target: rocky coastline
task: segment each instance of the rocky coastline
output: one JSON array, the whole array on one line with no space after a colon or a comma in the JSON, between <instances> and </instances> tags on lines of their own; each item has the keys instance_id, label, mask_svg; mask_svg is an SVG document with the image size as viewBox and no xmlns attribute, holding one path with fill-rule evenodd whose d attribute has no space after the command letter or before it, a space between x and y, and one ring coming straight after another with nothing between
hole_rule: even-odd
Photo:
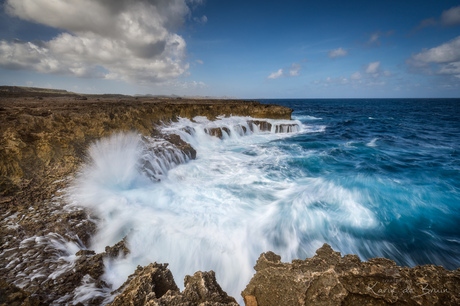
<instances>
[{"instance_id":1,"label":"rocky coastline","mask_svg":"<svg viewBox=\"0 0 460 306\"><path fill-rule=\"evenodd\" d=\"M101 294L88 299L85 304L98 305L105 303L105 298L112 290L102 279L105 260L125 255L130 252L123 241L105 248L105 252L97 254L87 248L91 237L97 230L95 217L88 211L66 205L64 190L69 187L79 168L87 160L87 149L94 141L118 132L135 131L145 136L165 140L192 159L197 155L193 148L175 135L162 135L157 127L181 117L192 119L196 116L204 116L214 120L217 116L247 116L255 118L252 123L262 129L271 129L270 124L263 118L290 119L292 110L281 106L261 104L255 101L137 97L118 95L82 95L65 91L3 86L0 92L0 305L27 305L72 304L76 295L85 293L80 288L91 287ZM441 267L427 266L410 268L397 266L390 260L378 258L363 262L355 255L342 256L325 244L312 259L295 260L291 263L282 263L280 257L270 252L262 254L255 267L256 273L242 294L246 305L354 305L361 302L370 305L400 304L409 305L460 305L460 270L449 271ZM179 290L166 263L153 263L147 266L138 268L121 287L113 292L113 305L237 305L236 300L225 293L217 282L213 271L199 272L185 278L183 292ZM75 254L66 254L56 245L69 244L75 246ZM223 137L223 129L212 129L206 132L214 137ZM66 256L73 261L72 269L64 269Z\"/></svg>"}]
</instances>

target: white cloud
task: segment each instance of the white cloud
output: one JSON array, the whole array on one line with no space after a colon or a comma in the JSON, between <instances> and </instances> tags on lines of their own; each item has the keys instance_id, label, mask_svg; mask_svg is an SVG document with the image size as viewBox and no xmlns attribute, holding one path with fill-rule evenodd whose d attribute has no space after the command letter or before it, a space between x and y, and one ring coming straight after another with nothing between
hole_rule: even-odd
<instances>
[{"instance_id":1,"label":"white cloud","mask_svg":"<svg viewBox=\"0 0 460 306\"><path fill-rule=\"evenodd\" d=\"M378 73L379 68L380 64L380 61L376 61L378 62L372 62L367 65L365 71L368 74L374 74Z\"/></svg>"},{"instance_id":2,"label":"white cloud","mask_svg":"<svg viewBox=\"0 0 460 306\"><path fill-rule=\"evenodd\" d=\"M350 83L348 79L342 76L340 76L336 78L328 77L323 81L324 80L316 80L312 82L315 85L321 85L325 87L329 87L331 85L346 85Z\"/></svg>"},{"instance_id":3,"label":"white cloud","mask_svg":"<svg viewBox=\"0 0 460 306\"><path fill-rule=\"evenodd\" d=\"M351 74L350 79L353 80L360 80L362 77L360 72L358 71L354 72L356 73Z\"/></svg>"},{"instance_id":4,"label":"white cloud","mask_svg":"<svg viewBox=\"0 0 460 306\"><path fill-rule=\"evenodd\" d=\"M315 85L323 85L324 87L328 87L334 85L345 85L349 86L353 88L358 88L364 86L368 87L377 86L382 86L386 85L386 80L382 77L389 77L392 75L390 71L385 69L383 73L380 65L380 61L376 61L363 66L361 71L357 71L351 74L349 78L341 76L337 77L328 77L323 80L316 80L312 82Z\"/></svg>"},{"instance_id":5,"label":"white cloud","mask_svg":"<svg viewBox=\"0 0 460 306\"><path fill-rule=\"evenodd\" d=\"M337 49L329 51L328 56L331 58L342 57L348 55L348 51L340 47Z\"/></svg>"},{"instance_id":6,"label":"white cloud","mask_svg":"<svg viewBox=\"0 0 460 306\"><path fill-rule=\"evenodd\" d=\"M432 27L440 25L447 26L455 26L460 25L460 6L456 6L444 11L443 12L439 18L435 18L433 17L426 19L422 20L418 26L413 29L409 34L413 34L418 31L424 28L428 27Z\"/></svg>"},{"instance_id":7,"label":"white cloud","mask_svg":"<svg viewBox=\"0 0 460 306\"><path fill-rule=\"evenodd\" d=\"M460 61L460 35L452 40L441 45L430 49L425 49L421 52L412 56L411 58L412 60L421 64L436 63L440 64L441 63L448 63L458 61Z\"/></svg>"},{"instance_id":8,"label":"white cloud","mask_svg":"<svg viewBox=\"0 0 460 306\"><path fill-rule=\"evenodd\" d=\"M297 63L293 63L289 69L289 76L299 76L300 74L301 64Z\"/></svg>"},{"instance_id":9,"label":"white cloud","mask_svg":"<svg viewBox=\"0 0 460 306\"><path fill-rule=\"evenodd\" d=\"M123 80L135 82L164 82L182 75L186 75L189 65L186 61L186 44L184 39L175 32L184 21L190 10L185 0L159 0L153 1L105 0L98 1L84 0L76 1L57 0L53 1L41 0L6 0L5 7L8 13L23 19L63 30L61 34L49 41L40 42L0 41L0 66L9 69L24 69L33 70L41 73L62 74L80 77L91 77Z\"/></svg>"},{"instance_id":10,"label":"white cloud","mask_svg":"<svg viewBox=\"0 0 460 306\"><path fill-rule=\"evenodd\" d=\"M300 75L300 71L302 67L303 66L299 63L294 63L289 67L285 68L281 68L275 72L273 72L266 78L269 79L276 79L282 77L290 76L291 77L299 76Z\"/></svg>"},{"instance_id":11,"label":"white cloud","mask_svg":"<svg viewBox=\"0 0 460 306\"><path fill-rule=\"evenodd\" d=\"M275 79L279 78L283 76L283 69L279 69L279 70L270 74L267 78L268 79Z\"/></svg>"},{"instance_id":12,"label":"white cloud","mask_svg":"<svg viewBox=\"0 0 460 306\"><path fill-rule=\"evenodd\" d=\"M442 24L448 26L452 26L459 25L460 23L460 6L456 6L458 7L453 7L448 10L444 11L441 16L441 20Z\"/></svg>"},{"instance_id":13,"label":"white cloud","mask_svg":"<svg viewBox=\"0 0 460 306\"><path fill-rule=\"evenodd\" d=\"M459 36L439 46L428 49L423 49L420 53L414 54L408 59L405 61L410 71L423 74L432 75L442 75L446 77L447 82L457 85L459 84L460 72L460 36Z\"/></svg>"}]
</instances>

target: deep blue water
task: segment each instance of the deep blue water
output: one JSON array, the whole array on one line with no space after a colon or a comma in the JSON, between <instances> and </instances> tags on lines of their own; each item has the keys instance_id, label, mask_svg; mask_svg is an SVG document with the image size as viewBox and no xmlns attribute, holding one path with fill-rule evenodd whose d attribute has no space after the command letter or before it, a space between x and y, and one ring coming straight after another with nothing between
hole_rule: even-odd
<instances>
[{"instance_id":1,"label":"deep blue water","mask_svg":"<svg viewBox=\"0 0 460 306\"><path fill-rule=\"evenodd\" d=\"M289 161L289 165L304 176L318 178L363 195L361 204L373 213L378 225L364 229L342 228L348 235L358 238L362 243L353 247L362 257L385 256L402 265L435 264L451 269L460 268L460 99L324 99L318 100L264 100L260 102L284 105L294 110L292 117L307 125L325 127L324 132L303 134L278 141L278 145L290 151L292 144L301 148ZM330 244L337 245L335 238L330 236Z\"/></svg>"},{"instance_id":2,"label":"deep blue water","mask_svg":"<svg viewBox=\"0 0 460 306\"><path fill-rule=\"evenodd\" d=\"M93 238L91 248L99 252L125 238L131 253L126 257L105 263L104 280L116 290L138 265L156 262L168 263L177 283L197 271L214 270L219 283L226 292L237 298L254 274L253 266L262 252L273 251L281 256L284 262L313 256L318 248L327 243L343 254L357 254L363 260L375 257L385 257L407 266L433 264L456 270L460 264L460 99L454 100L399 100L265 100L261 102L280 104L294 109L293 120L266 120L273 125L270 131L260 130L249 117L222 117L215 121L200 117L165 124L161 132L177 134L198 152L194 161L164 140L145 137L133 133L113 135L94 144L89 151L90 163L84 167L69 196L76 205L88 207L99 217L98 231ZM209 135L206 130L224 127L222 139ZM296 128L277 133L286 124L293 124Z\"/></svg>"}]
</instances>

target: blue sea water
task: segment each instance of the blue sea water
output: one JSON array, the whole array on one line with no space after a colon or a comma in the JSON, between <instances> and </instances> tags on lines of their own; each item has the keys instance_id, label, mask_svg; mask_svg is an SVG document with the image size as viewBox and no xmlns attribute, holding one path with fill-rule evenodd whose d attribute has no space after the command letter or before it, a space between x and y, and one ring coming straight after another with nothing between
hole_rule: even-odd
<instances>
[{"instance_id":1,"label":"blue sea water","mask_svg":"<svg viewBox=\"0 0 460 306\"><path fill-rule=\"evenodd\" d=\"M341 226L338 230L342 235L346 234L360 240L359 244L347 245L340 242L340 235L327 237L326 241L345 253L358 253L363 258L382 256L395 260L398 264L410 266L425 264L442 265L450 270L460 267L460 99L369 99L350 100L337 99L333 100L279 100L266 102L284 105L294 109L293 117L308 125L326 127L323 133L301 134L278 143L287 150L298 145L301 149L290 157L288 164L299 172L299 176L319 178L360 195L362 205L372 212L376 224L368 228ZM319 200L315 205L322 206L327 213L334 213L339 208Z\"/></svg>"},{"instance_id":2,"label":"blue sea water","mask_svg":"<svg viewBox=\"0 0 460 306\"><path fill-rule=\"evenodd\" d=\"M128 257L106 262L105 280L116 289L137 266L155 262L167 262L179 286L185 276L199 270L215 270L218 282L230 294L237 298L254 273L253 266L261 253L271 250L281 255L283 261L314 256L316 249L326 242L343 254L358 254L363 261L373 257L386 257L406 266L433 264L456 270L460 264L460 99L424 99L352 100L337 99L333 100L263 100L262 103L281 104L293 109L293 121L269 120L273 127L271 131L262 131L251 125L251 118L243 117L220 118L214 122L198 116L195 120L182 119L164 126L163 133L177 134L197 150L197 158L193 161L170 148L166 143L134 134L119 134L94 144L89 153L92 160L83 170L71 192L73 204L91 208L99 218L99 230L93 239L92 248L101 251L126 236L131 253ZM217 127L226 127L222 140L211 136L205 131ZM288 123L295 124L297 128L284 133L275 133L275 127Z\"/></svg>"}]
</instances>

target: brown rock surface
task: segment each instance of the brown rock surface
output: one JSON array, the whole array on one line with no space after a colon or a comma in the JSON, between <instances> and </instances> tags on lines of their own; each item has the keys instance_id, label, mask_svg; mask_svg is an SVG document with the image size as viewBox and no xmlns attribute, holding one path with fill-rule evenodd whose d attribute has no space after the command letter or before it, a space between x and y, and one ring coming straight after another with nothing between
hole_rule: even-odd
<instances>
[{"instance_id":1,"label":"brown rock surface","mask_svg":"<svg viewBox=\"0 0 460 306\"><path fill-rule=\"evenodd\" d=\"M221 115L251 116L257 118L290 119L292 110L281 106L261 104L255 101L194 99L159 99L144 97L94 95L88 96L86 100L76 100L80 95L58 91L50 93L39 91L30 96L25 92L1 87L0 92L0 195L8 197L15 194L29 185L34 179L41 178L56 180L74 172L82 161L89 144L95 140L119 131L128 131L135 130L144 135L156 134L155 128L158 124L167 123L180 117L189 118L205 116L212 120Z\"/></svg>"},{"instance_id":2,"label":"brown rock surface","mask_svg":"<svg viewBox=\"0 0 460 306\"><path fill-rule=\"evenodd\" d=\"M96 231L95 218L86 211L66 206L63 190L68 187L75 173L86 159L87 149L94 141L118 132L135 131L145 136L163 139L192 159L196 156L195 150L176 135L161 135L156 127L181 117L192 118L198 115L213 119L221 115L227 116L232 115L289 119L292 110L280 106L264 105L254 101L192 99L170 99L147 97L134 97L119 95L81 95L61 90L0 86L0 279L24 288L34 296L40 297L43 301L50 302L65 295L71 298L70 292L83 283L90 283L103 291L107 289L99 278L103 270L103 258L119 252L108 248L104 254L95 254L90 251L79 251L73 270L69 270L68 263L60 258L75 254L65 254L54 246L70 243L84 250L92 235ZM101 297L97 297L88 303L96 304L101 302ZM63 272L50 278L57 269Z\"/></svg>"},{"instance_id":3,"label":"brown rock surface","mask_svg":"<svg viewBox=\"0 0 460 306\"><path fill-rule=\"evenodd\" d=\"M245 300L250 301L254 305L254 297L258 306L269 305L460 305L460 271L449 271L440 266L429 265L419 266L412 268L397 266L395 262L384 258L373 258L366 262L361 261L356 255L346 255L342 257L340 253L333 251L329 245L325 244L316 253L314 257L303 260L294 260L290 263L281 263L281 257L271 252L261 254L255 267L256 273L242 294Z\"/></svg>"},{"instance_id":4,"label":"brown rock surface","mask_svg":"<svg viewBox=\"0 0 460 306\"><path fill-rule=\"evenodd\" d=\"M31 297L30 294L19 288L11 284L7 283L0 279L0 306L41 306L47 304L42 303L39 299Z\"/></svg>"},{"instance_id":5,"label":"brown rock surface","mask_svg":"<svg viewBox=\"0 0 460 306\"><path fill-rule=\"evenodd\" d=\"M167 264L160 264L154 263L144 267L138 267L134 274L130 276L128 280L118 291L122 291L122 293L116 296L111 305L115 306L130 305L178 305L189 306L196 305L238 305L234 298L228 296L221 288L217 282L213 271L207 272L197 272L192 276L186 276L184 281L185 289L180 292L169 269L167 269Z\"/></svg>"},{"instance_id":6,"label":"brown rock surface","mask_svg":"<svg viewBox=\"0 0 460 306\"><path fill-rule=\"evenodd\" d=\"M84 160L88 146L96 140L116 132L135 130L145 136L162 138L192 158L197 154L190 145L184 142L176 135L162 135L155 129L159 125L181 117L192 118L198 115L213 119L220 115L235 115L259 118L289 119L292 110L279 106L264 105L254 101L139 98L116 95L83 96L63 91L40 89L33 90L14 87L0 87L0 305L39 305L53 302L72 303L75 289L84 284L94 286L101 294L87 301L87 305L100 305L110 293L110 289L101 278L104 268L104 259L127 255L129 251L123 241L99 254L86 249L91 236L97 229L88 212L77 208L70 209L63 200L63 192ZM390 305L460 305L460 271L449 271L439 266L398 267L393 261L382 258L375 258L363 263L356 255L341 255L325 244L314 257L282 264L280 256L271 252L263 253L257 261L255 275L242 294L247 305ZM185 289L180 292L165 264L155 264L138 269L116 293L113 305L236 305L235 300L224 292L217 283L213 272L198 272L185 278ZM74 254L66 254L53 246L69 242L81 250ZM272 128L268 121L258 119L251 122L264 131ZM223 137L223 128L209 133L217 137ZM59 259L64 256L75 256L71 264ZM289 124L279 129L290 129ZM61 272L50 277L57 269Z\"/></svg>"}]
</instances>

